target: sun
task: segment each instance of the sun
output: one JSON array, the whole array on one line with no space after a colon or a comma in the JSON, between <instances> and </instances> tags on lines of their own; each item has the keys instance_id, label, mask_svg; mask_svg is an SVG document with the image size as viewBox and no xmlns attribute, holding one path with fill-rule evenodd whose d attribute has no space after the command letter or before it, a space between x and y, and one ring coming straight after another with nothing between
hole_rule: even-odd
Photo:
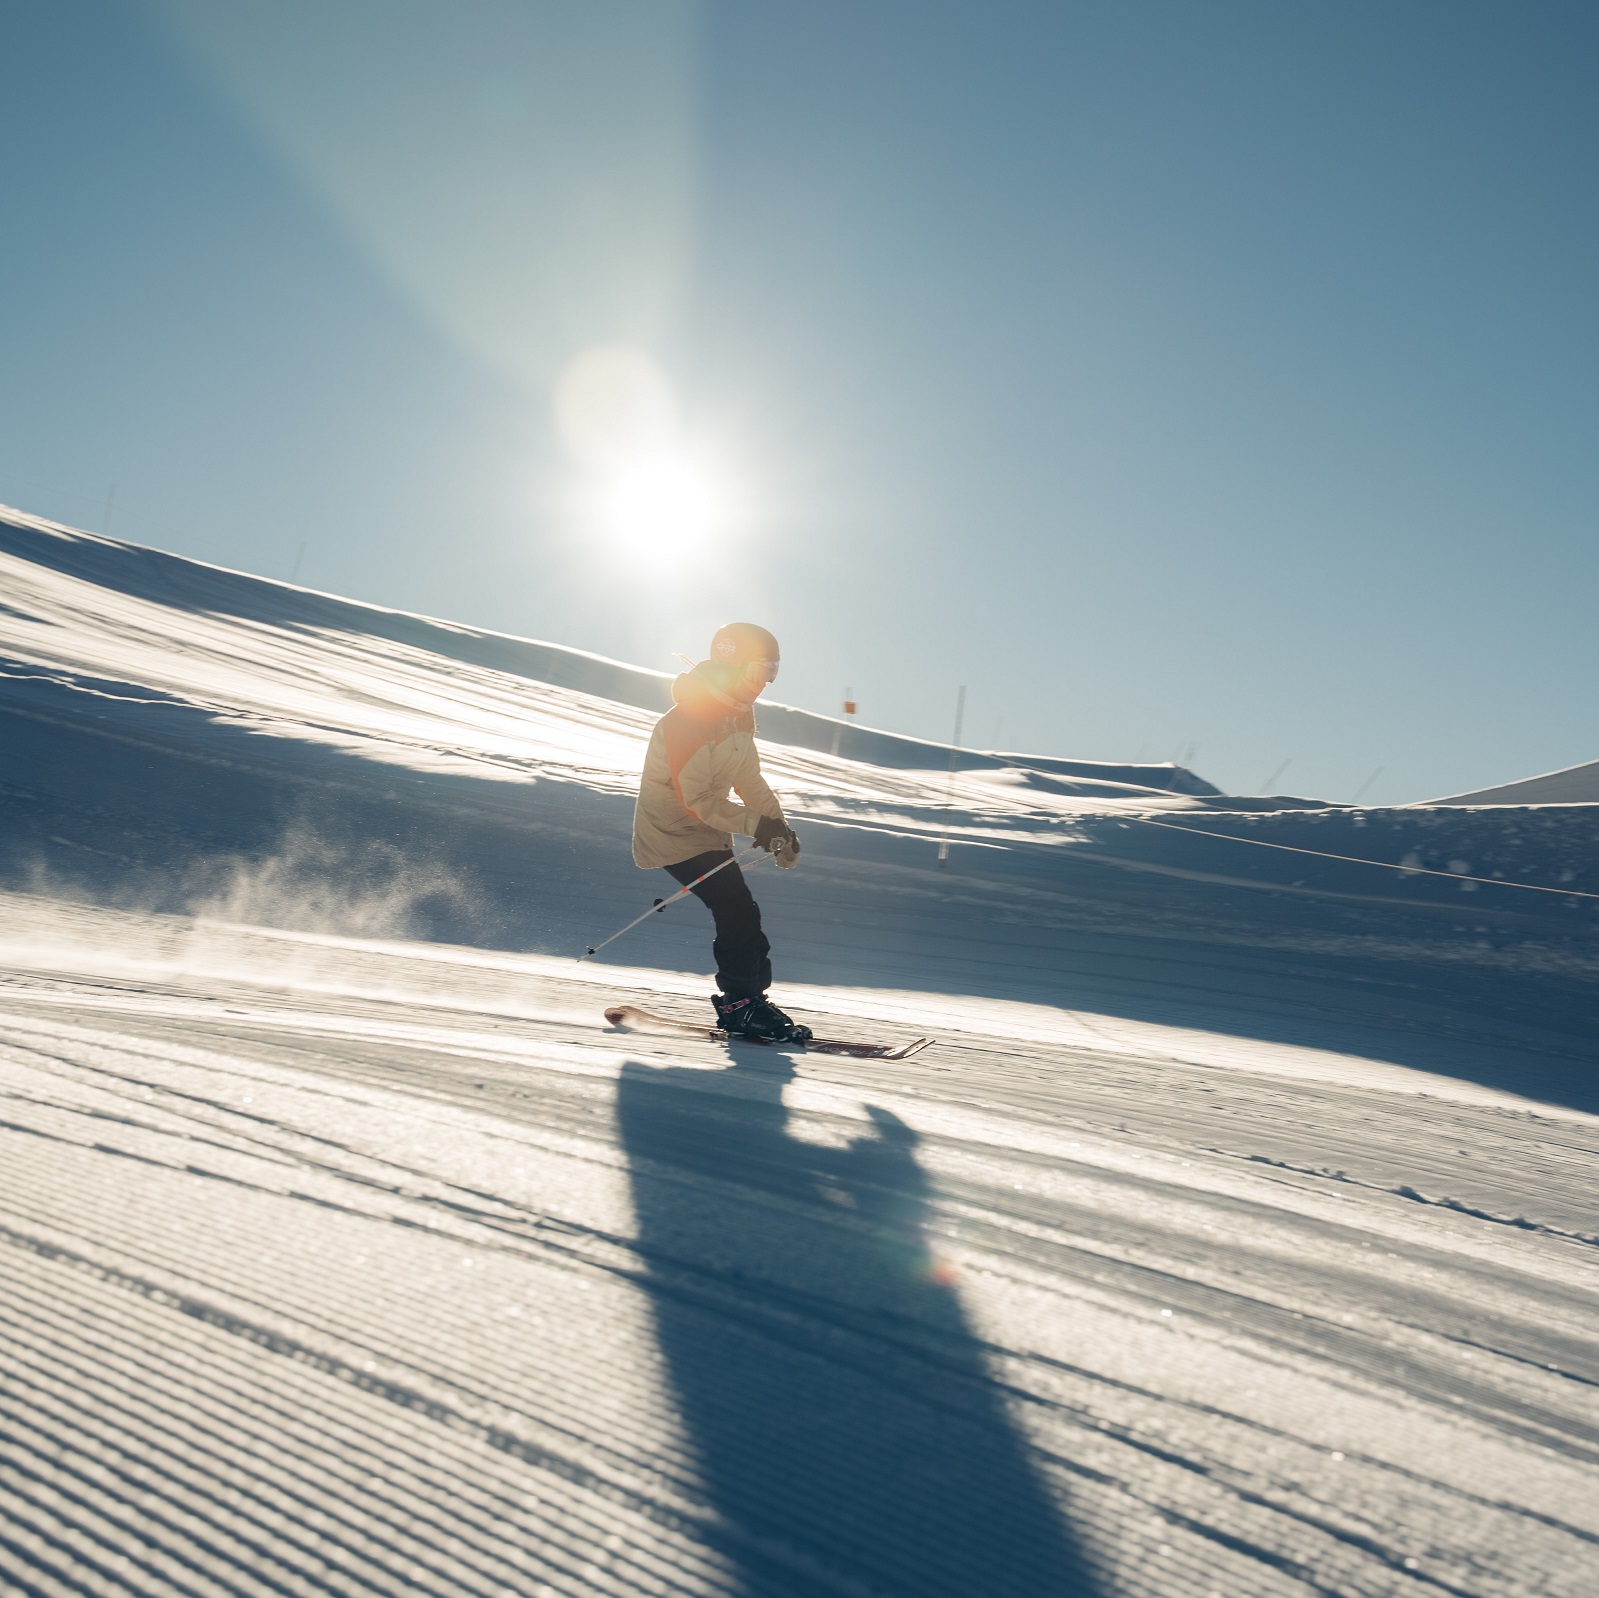
<instances>
[{"instance_id":1,"label":"sun","mask_svg":"<svg viewBox=\"0 0 1599 1598\"><path fill-rule=\"evenodd\" d=\"M600 489L600 516L606 531L615 542L634 552L668 555L700 547L711 540L724 524L728 510L726 490L711 465L682 451L661 451L613 466Z\"/></svg>"},{"instance_id":2,"label":"sun","mask_svg":"<svg viewBox=\"0 0 1599 1598\"><path fill-rule=\"evenodd\" d=\"M602 551L654 567L714 547L748 517L743 478L728 471L719 439L693 428L671 380L646 352L619 344L583 350L561 371L552 396L555 432L574 469L566 502Z\"/></svg>"}]
</instances>

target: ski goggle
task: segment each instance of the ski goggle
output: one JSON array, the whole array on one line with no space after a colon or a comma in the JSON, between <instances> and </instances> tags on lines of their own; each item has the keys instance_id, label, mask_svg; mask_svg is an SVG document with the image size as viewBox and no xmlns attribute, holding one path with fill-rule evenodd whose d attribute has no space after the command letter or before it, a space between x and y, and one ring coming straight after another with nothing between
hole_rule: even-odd
<instances>
[{"instance_id":1,"label":"ski goggle","mask_svg":"<svg viewBox=\"0 0 1599 1598\"><path fill-rule=\"evenodd\" d=\"M747 662L746 669L747 674L752 677L759 676L764 682L769 683L775 682L778 676L780 661L758 659Z\"/></svg>"}]
</instances>

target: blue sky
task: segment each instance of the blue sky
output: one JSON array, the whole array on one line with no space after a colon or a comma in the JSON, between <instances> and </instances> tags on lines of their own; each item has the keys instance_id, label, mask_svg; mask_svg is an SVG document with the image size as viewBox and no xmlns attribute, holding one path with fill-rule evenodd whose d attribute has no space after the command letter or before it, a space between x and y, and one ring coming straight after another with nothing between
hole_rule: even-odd
<instances>
[{"instance_id":1,"label":"blue sky","mask_svg":"<svg viewBox=\"0 0 1599 1598\"><path fill-rule=\"evenodd\" d=\"M222 8L201 0L1 0L9 83L0 111L0 499L83 526L112 533L265 574L310 585L668 668L729 615L763 620L785 641L778 698L830 712L849 684L873 724L947 737L957 684L967 684L969 741L1097 759L1191 757L1213 782L1248 793L1290 759L1278 788L1344 800L1406 801L1599 758L1599 539L1599 12L1590 3L806 4L295 0ZM583 352L625 349L670 391L670 435L716 478L723 513L697 544L605 523L555 406Z\"/></svg>"}]
</instances>

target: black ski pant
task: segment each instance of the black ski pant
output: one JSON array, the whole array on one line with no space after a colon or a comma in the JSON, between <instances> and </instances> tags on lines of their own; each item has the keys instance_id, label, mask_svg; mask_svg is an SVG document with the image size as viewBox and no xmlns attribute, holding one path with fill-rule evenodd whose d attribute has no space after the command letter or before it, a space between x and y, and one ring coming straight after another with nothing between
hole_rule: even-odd
<instances>
[{"instance_id":1,"label":"black ski pant","mask_svg":"<svg viewBox=\"0 0 1599 1598\"><path fill-rule=\"evenodd\" d=\"M759 908L737 863L726 867L691 890L712 912L715 929L713 953L716 962L718 987L723 995L732 999L764 996L772 981L770 945L762 930ZM686 885L734 856L730 850L713 850L665 868L679 884Z\"/></svg>"}]
</instances>

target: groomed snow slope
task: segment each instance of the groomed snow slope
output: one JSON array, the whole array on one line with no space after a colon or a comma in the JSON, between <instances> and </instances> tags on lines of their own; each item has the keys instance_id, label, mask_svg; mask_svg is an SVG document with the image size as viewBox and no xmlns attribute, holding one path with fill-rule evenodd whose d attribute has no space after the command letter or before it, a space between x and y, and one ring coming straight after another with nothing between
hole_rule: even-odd
<instances>
[{"instance_id":1,"label":"groomed snow slope","mask_svg":"<svg viewBox=\"0 0 1599 1598\"><path fill-rule=\"evenodd\" d=\"M545 959L219 928L24 900L5 905L13 943L4 990L0 1349L0 1567L18 1592L997 1594L1589 1594L1599 1525L1592 1118L1366 1060L1034 1007L935 1001L938 1050L899 1067L604 1033L595 1017L616 985L687 1003L693 985L641 971L598 973ZM816 1020L903 1039L929 1007L895 995L815 988L795 997Z\"/></svg>"},{"instance_id":2,"label":"groomed snow slope","mask_svg":"<svg viewBox=\"0 0 1599 1598\"><path fill-rule=\"evenodd\" d=\"M1599 1238L1593 1221L1595 944L1591 810L1270 811L1005 760L962 779L948 867L933 864L946 793L941 763L859 764L793 742L769 758L808 844L800 870L758 875L787 1002L821 1030L942 1041L900 1066L610 1032L598 1012L616 994L682 1015L704 1014L706 926L695 904L652 919L598 967L569 957L660 891L626 861L626 819L648 711L592 690L611 666L552 650L538 679L536 646L447 629L12 518L0 541L0 1087L0 1588L32 1593L1179 1594L1588 1594L1599 1543ZM1494 872L1563 892L1503 889Z\"/></svg>"}]
</instances>

